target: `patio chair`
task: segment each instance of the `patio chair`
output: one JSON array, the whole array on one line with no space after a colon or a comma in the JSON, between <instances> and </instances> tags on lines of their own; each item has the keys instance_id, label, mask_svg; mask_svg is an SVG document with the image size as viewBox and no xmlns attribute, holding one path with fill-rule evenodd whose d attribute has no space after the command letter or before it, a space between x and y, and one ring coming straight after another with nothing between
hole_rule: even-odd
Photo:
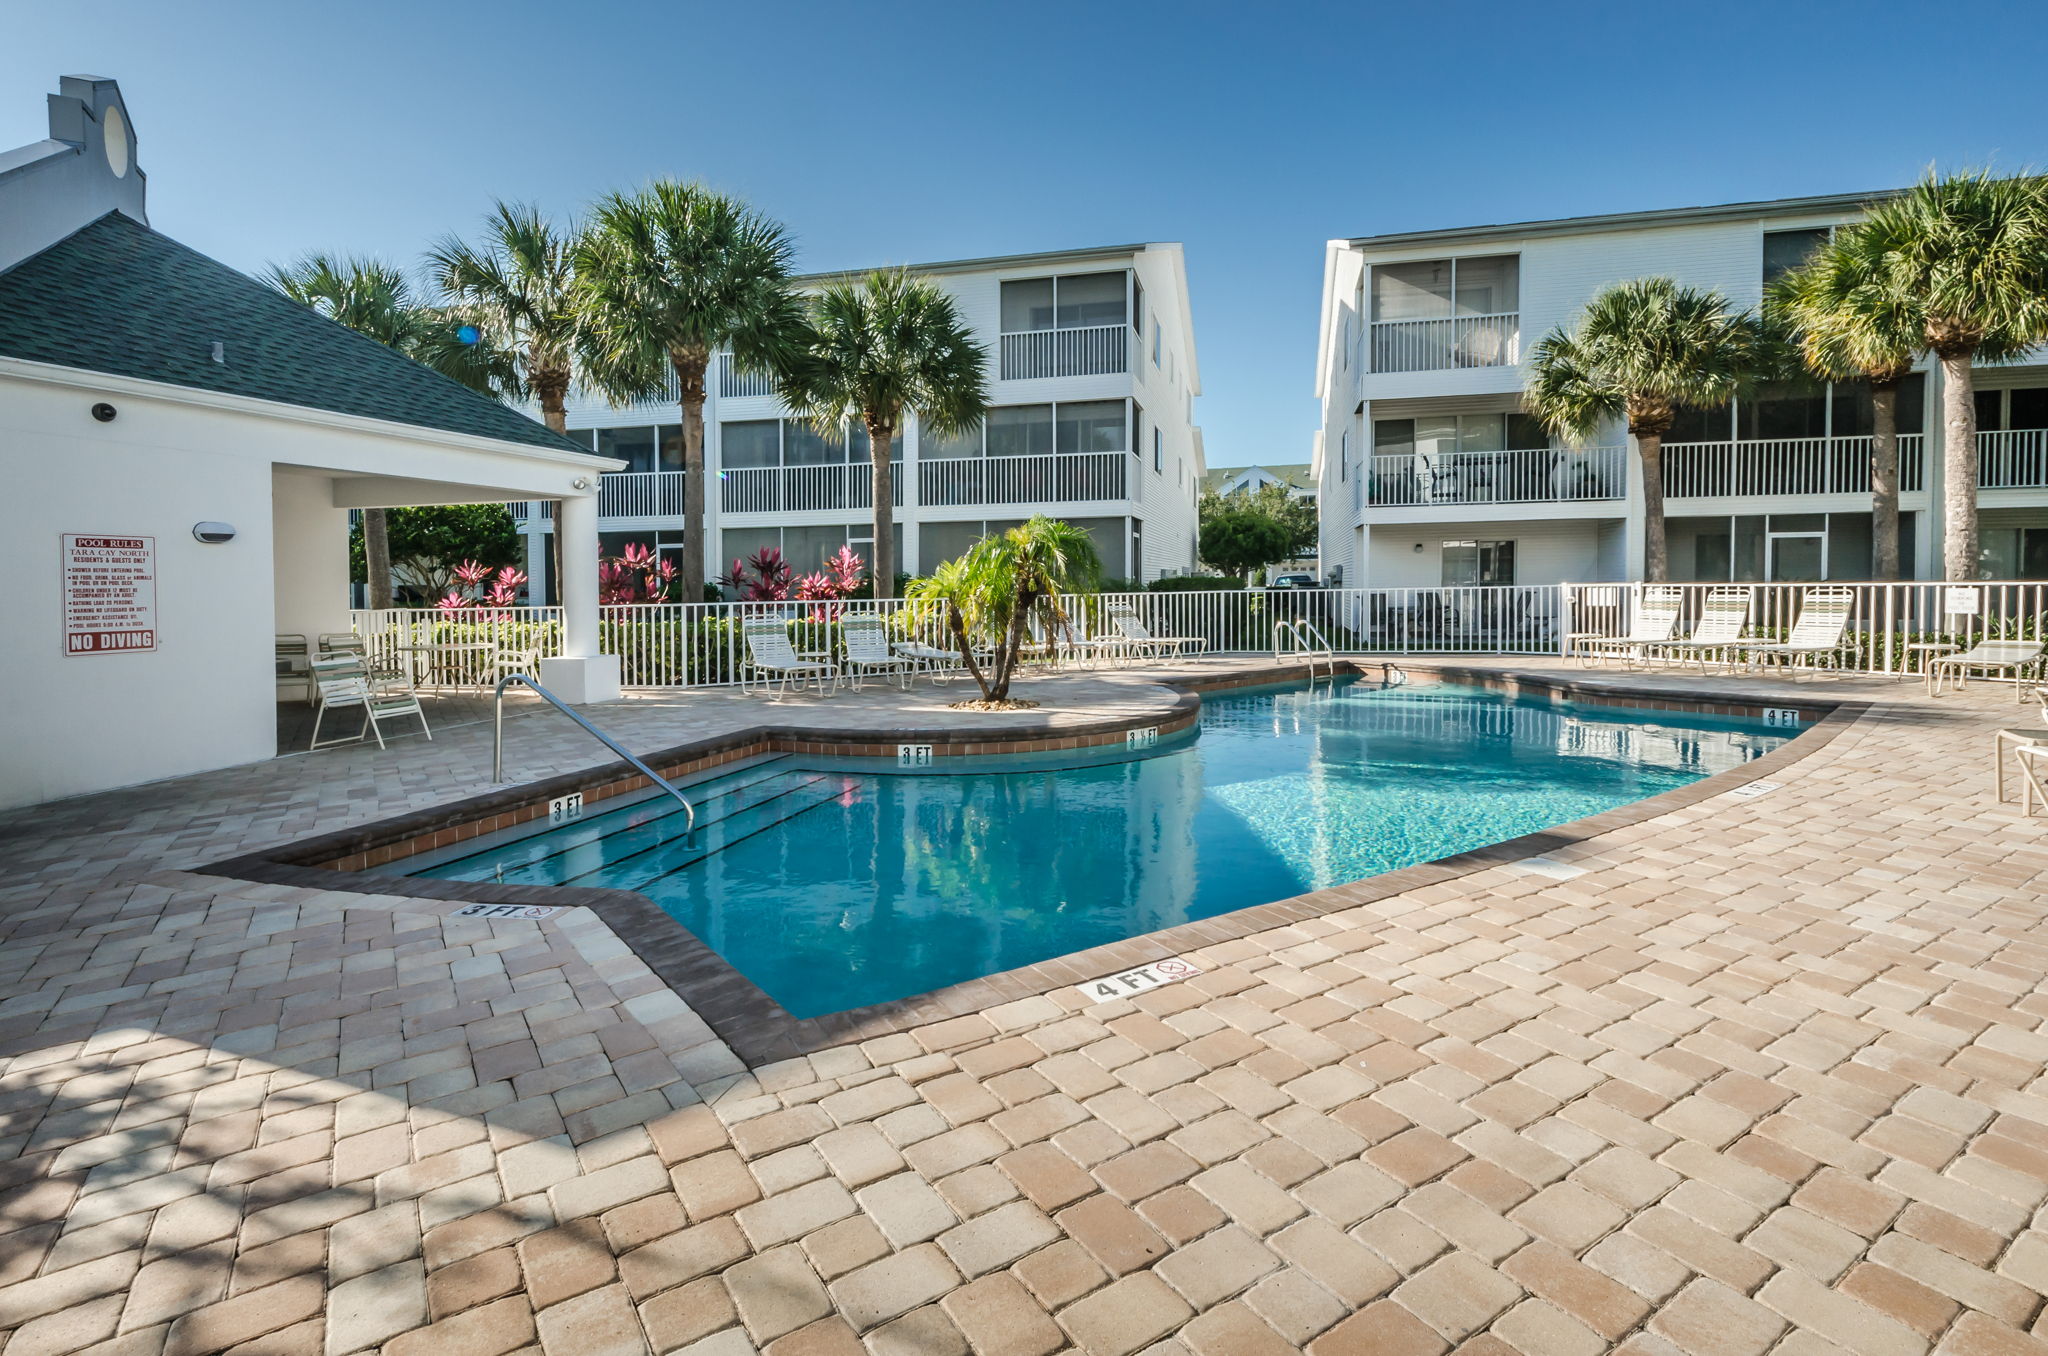
<instances>
[{"instance_id":1,"label":"patio chair","mask_svg":"<svg viewBox=\"0 0 2048 1356\"><path fill-rule=\"evenodd\" d=\"M379 659L371 657L362 636L354 632L320 634L316 640L320 658L355 657L366 667L373 689L385 691L411 691L414 687L409 673L402 667L388 659Z\"/></svg>"},{"instance_id":2,"label":"patio chair","mask_svg":"<svg viewBox=\"0 0 2048 1356\"><path fill-rule=\"evenodd\" d=\"M874 614L849 614L842 619L841 628L845 656L841 663L842 671L850 677L855 691L861 691L864 674L872 673L896 676L906 692L919 665L917 658L893 652L883 620Z\"/></svg>"},{"instance_id":3,"label":"patio chair","mask_svg":"<svg viewBox=\"0 0 2048 1356\"><path fill-rule=\"evenodd\" d=\"M312 661L311 667L319 693L319 706L309 748L314 749L352 742L361 742L374 733L380 748L386 747L381 728L382 721L410 716L419 718L422 731L430 741L432 733L416 693L409 688L403 691L378 690L372 685L369 673L358 657L344 655ZM320 741L320 726L328 709L357 708L363 712L363 725L354 737L343 736Z\"/></svg>"},{"instance_id":4,"label":"patio chair","mask_svg":"<svg viewBox=\"0 0 2048 1356\"><path fill-rule=\"evenodd\" d=\"M1106 612L1121 638L1120 645L1128 652L1178 656L1206 651L1209 643L1205 637L1159 636L1153 634L1128 604L1111 604Z\"/></svg>"},{"instance_id":5,"label":"patio chair","mask_svg":"<svg viewBox=\"0 0 2048 1356\"><path fill-rule=\"evenodd\" d=\"M827 681L836 689L838 677L837 667L830 662L801 658L795 651L790 641L786 621L781 618L764 617L745 620L742 628L749 655L741 673L743 692L752 692L752 679L772 680L780 693L801 689L805 680L815 680L820 696L827 692Z\"/></svg>"},{"instance_id":6,"label":"patio chair","mask_svg":"<svg viewBox=\"0 0 2048 1356\"><path fill-rule=\"evenodd\" d=\"M2014 751L2022 782L2022 813L2032 816L2035 797L2039 797L2044 806L2048 806L2048 744L2033 744L2020 747Z\"/></svg>"},{"instance_id":7,"label":"patio chair","mask_svg":"<svg viewBox=\"0 0 2048 1356\"><path fill-rule=\"evenodd\" d=\"M1595 632L1576 632L1567 637L1568 642L1585 667L1593 667L1611 657L1619 657L1627 661L1641 661L1649 646L1670 641L1679 623L1683 599L1682 589L1666 586L1648 586L1643 589L1627 634L1618 638Z\"/></svg>"},{"instance_id":8,"label":"patio chair","mask_svg":"<svg viewBox=\"0 0 2048 1356\"><path fill-rule=\"evenodd\" d=\"M1970 649L1961 653L1935 656L1929 662L1930 694L1938 696L1952 677L1957 692L1964 688L1969 671L2004 672L2018 679L2025 668L2039 665L2044 652L2044 645L2038 641L1981 639ZM2024 700L2025 685L2015 681L2015 701Z\"/></svg>"},{"instance_id":9,"label":"patio chair","mask_svg":"<svg viewBox=\"0 0 2048 1356\"><path fill-rule=\"evenodd\" d=\"M1993 742L1995 794L2001 802L2006 798L2007 751L2009 745L2022 775L2023 794L2032 779L2027 750L2037 747L2048 747L2048 689L2039 684L2021 685L2031 689L2031 694L2040 704L2041 725L2003 728L1995 732Z\"/></svg>"},{"instance_id":10,"label":"patio chair","mask_svg":"<svg viewBox=\"0 0 2048 1356\"><path fill-rule=\"evenodd\" d=\"M516 648L501 646L493 653L488 681L493 685L510 675L521 674L537 679L540 669L541 653L538 647Z\"/></svg>"},{"instance_id":11,"label":"patio chair","mask_svg":"<svg viewBox=\"0 0 2048 1356\"><path fill-rule=\"evenodd\" d=\"M1842 654L1854 646L1845 636L1855 608L1855 590L1844 587L1821 587L1804 590L1799 613L1785 640L1773 642L1749 642L1740 647L1750 664L1760 668L1775 660L1796 672L1802 660L1814 661L1809 665L1817 671L1821 656L1833 655L1838 663Z\"/></svg>"},{"instance_id":12,"label":"patio chair","mask_svg":"<svg viewBox=\"0 0 2048 1356\"><path fill-rule=\"evenodd\" d=\"M302 687L305 701L310 705L317 703L318 692L310 667L311 654L304 634L278 634L274 635L276 679L280 687Z\"/></svg>"},{"instance_id":13,"label":"patio chair","mask_svg":"<svg viewBox=\"0 0 2048 1356\"><path fill-rule=\"evenodd\" d=\"M1701 615L1692 634L1685 640L1664 642L1646 646L1647 657L1653 660L1669 655L1679 662L1696 661L1704 674L1716 657L1740 651L1742 633L1746 626L1750 601L1750 591L1742 586L1711 589L1703 605Z\"/></svg>"},{"instance_id":14,"label":"patio chair","mask_svg":"<svg viewBox=\"0 0 2048 1356\"><path fill-rule=\"evenodd\" d=\"M1035 611L1027 619L1029 638L1028 654L1056 667L1065 659L1087 662L1100 658L1114 659L1122 644L1121 639L1090 638L1081 636L1070 623L1055 627L1049 636L1039 615Z\"/></svg>"},{"instance_id":15,"label":"patio chair","mask_svg":"<svg viewBox=\"0 0 2048 1356\"><path fill-rule=\"evenodd\" d=\"M916 662L918 672L930 675L935 682L950 681L954 669L960 668L960 656L956 650L929 645L919 641L897 642L893 648L896 655Z\"/></svg>"}]
</instances>

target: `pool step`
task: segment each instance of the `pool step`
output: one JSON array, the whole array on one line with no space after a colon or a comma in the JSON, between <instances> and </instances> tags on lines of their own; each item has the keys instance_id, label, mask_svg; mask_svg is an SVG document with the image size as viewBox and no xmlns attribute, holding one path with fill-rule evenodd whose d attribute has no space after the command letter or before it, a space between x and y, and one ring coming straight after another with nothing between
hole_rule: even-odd
<instances>
[{"instance_id":1,"label":"pool step","mask_svg":"<svg viewBox=\"0 0 2048 1356\"><path fill-rule=\"evenodd\" d=\"M677 838L628 854L613 852L607 862L583 875L560 879L563 884L641 890L662 878L688 868L735 843L783 823L811 809L835 802L857 788L858 780L846 773L791 773L790 784L706 822L700 817L700 831L686 839Z\"/></svg>"},{"instance_id":2,"label":"pool step","mask_svg":"<svg viewBox=\"0 0 2048 1356\"><path fill-rule=\"evenodd\" d=\"M574 823L510 841L493 844L417 873L444 879L480 880L512 884L554 884L630 853L684 835L686 821L680 805L669 797L659 796L600 811ZM793 772L781 766L780 758L682 787L694 805L699 830L738 810L788 789L792 778L806 780L819 774Z\"/></svg>"}]
</instances>

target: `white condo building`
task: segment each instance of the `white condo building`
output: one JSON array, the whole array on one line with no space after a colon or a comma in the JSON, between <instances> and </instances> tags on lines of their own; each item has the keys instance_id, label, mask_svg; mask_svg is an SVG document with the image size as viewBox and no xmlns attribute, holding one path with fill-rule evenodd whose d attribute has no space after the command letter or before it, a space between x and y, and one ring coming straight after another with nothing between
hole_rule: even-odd
<instances>
[{"instance_id":1,"label":"white condo building","mask_svg":"<svg viewBox=\"0 0 2048 1356\"><path fill-rule=\"evenodd\" d=\"M1324 571L1349 586L1387 587L1616 581L1643 577L1642 472L1618 424L1584 447L1563 447L1520 408L1526 357L1540 336L1573 322L1593 293L1609 283L1657 274L1722 291L1736 307L1757 305L1766 284L1877 195L1863 193L1332 240L1327 249L1316 384L1323 411L1313 462L1321 488ZM1869 394L1856 382L1774 388L1720 410L1684 413L1662 448L1670 573L1675 581L1864 579L1870 577ZM1984 366L1976 373L1984 575L1993 578L2048 578L2048 357L2038 352L2022 362ZM1900 393L1902 574L1922 579L1940 576L1939 372L1925 362Z\"/></svg>"},{"instance_id":2,"label":"white condo building","mask_svg":"<svg viewBox=\"0 0 2048 1356\"><path fill-rule=\"evenodd\" d=\"M913 418L895 449L899 570L922 575L985 535L1044 512L1089 529L1108 577L1146 580L1189 571L1194 561L1196 502L1206 463L1191 404L1201 388L1181 246L1153 243L913 265L948 291L989 356L991 407L983 428L967 438L944 441L921 434ZM812 570L844 544L868 558L872 542L871 466L864 429L832 439L789 417L770 380L734 369L721 354L709 376L706 409L706 575L713 579L765 546L778 547L799 574ZM601 477L599 529L608 554L636 541L667 555L689 550L682 513L683 450L678 406L673 399L627 408L573 394L566 411L570 437L630 467ZM513 505L528 542L533 598L553 597L548 505ZM813 288L861 273L809 275L798 282Z\"/></svg>"}]
</instances>

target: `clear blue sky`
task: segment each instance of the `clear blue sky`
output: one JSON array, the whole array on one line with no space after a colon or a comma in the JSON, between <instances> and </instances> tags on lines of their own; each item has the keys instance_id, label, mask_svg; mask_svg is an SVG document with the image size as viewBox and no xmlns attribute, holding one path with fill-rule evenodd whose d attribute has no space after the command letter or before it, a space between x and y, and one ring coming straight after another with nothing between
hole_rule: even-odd
<instances>
[{"instance_id":1,"label":"clear blue sky","mask_svg":"<svg viewBox=\"0 0 2048 1356\"><path fill-rule=\"evenodd\" d=\"M1197 408L1213 466L1306 460L1315 419L1311 369L1323 243L1333 236L1874 188L1907 182L1929 163L2017 168L2048 163L2048 15L2037 4L1379 4L808 3L363 1L334 4L95 1L89 5L10 5L0 48L0 149L43 136L43 97L66 72L119 78L134 116L157 228L245 270L317 247L411 260L442 231L470 229L493 197L531 200L565 214L604 191L661 175L698 178L747 197L793 229L807 270L1152 240L1185 242L1205 394Z\"/></svg>"}]
</instances>

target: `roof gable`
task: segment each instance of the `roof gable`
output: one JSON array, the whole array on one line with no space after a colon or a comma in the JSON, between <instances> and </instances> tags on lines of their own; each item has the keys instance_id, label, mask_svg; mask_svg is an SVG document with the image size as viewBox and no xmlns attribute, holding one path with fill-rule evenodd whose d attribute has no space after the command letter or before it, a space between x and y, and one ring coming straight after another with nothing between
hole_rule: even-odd
<instances>
[{"instance_id":1,"label":"roof gable","mask_svg":"<svg viewBox=\"0 0 2048 1356\"><path fill-rule=\"evenodd\" d=\"M0 355L560 451L589 452L543 425L434 371L119 213L110 213L0 275Z\"/></svg>"}]
</instances>

